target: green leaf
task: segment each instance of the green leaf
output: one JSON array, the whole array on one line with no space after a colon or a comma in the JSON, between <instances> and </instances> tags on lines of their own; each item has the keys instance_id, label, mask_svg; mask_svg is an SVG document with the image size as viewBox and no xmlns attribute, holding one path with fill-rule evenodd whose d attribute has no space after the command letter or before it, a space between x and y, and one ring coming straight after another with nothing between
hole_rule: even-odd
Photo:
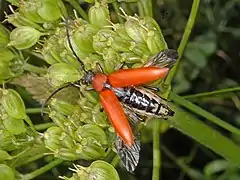
<instances>
[{"instance_id":1,"label":"green leaf","mask_svg":"<svg viewBox=\"0 0 240 180\"><path fill-rule=\"evenodd\" d=\"M216 160L209 163L204 167L204 172L205 176L209 176L208 177L213 175L214 174L219 172L224 171L227 169L231 166L232 166L231 162L221 159L220 160Z\"/></svg>"},{"instance_id":2,"label":"green leaf","mask_svg":"<svg viewBox=\"0 0 240 180\"><path fill-rule=\"evenodd\" d=\"M189 113L185 112L184 110L180 108L175 105L171 104L172 109L176 112L174 116L167 121L170 125L171 126L186 135L194 139L201 144L228 160L239 165L240 163L240 158L239 154L240 150L240 147L238 146L232 141L228 138L224 136L214 129L198 119Z\"/></svg>"},{"instance_id":3,"label":"green leaf","mask_svg":"<svg viewBox=\"0 0 240 180\"><path fill-rule=\"evenodd\" d=\"M195 65L199 68L202 68L206 66L207 60L205 55L197 48L198 44L192 43L188 43L187 48L184 54L184 55L188 60L189 61Z\"/></svg>"}]
</instances>

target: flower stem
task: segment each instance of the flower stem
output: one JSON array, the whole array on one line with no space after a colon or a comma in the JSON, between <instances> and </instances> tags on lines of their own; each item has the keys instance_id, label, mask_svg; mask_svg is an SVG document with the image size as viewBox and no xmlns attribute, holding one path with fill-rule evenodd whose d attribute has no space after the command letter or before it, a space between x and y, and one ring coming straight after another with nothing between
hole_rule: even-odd
<instances>
[{"instance_id":1,"label":"flower stem","mask_svg":"<svg viewBox=\"0 0 240 180\"><path fill-rule=\"evenodd\" d=\"M200 0L194 0L192 6L191 12L189 18L184 32L183 37L178 48L179 57L175 65L169 73L164 83L165 88L166 87L170 86L170 84L176 73L179 63L180 60L183 54L184 50L186 46L190 35L194 25L199 6Z\"/></svg>"},{"instance_id":2,"label":"flower stem","mask_svg":"<svg viewBox=\"0 0 240 180\"><path fill-rule=\"evenodd\" d=\"M46 123L35 125L34 124L34 128L38 131L48 129L50 127L54 126L55 124L56 123L48 122L50 123Z\"/></svg>"},{"instance_id":3,"label":"flower stem","mask_svg":"<svg viewBox=\"0 0 240 180\"><path fill-rule=\"evenodd\" d=\"M72 5L83 18L88 21L88 15L86 13L79 4L79 3L74 0L64 0L66 1Z\"/></svg>"},{"instance_id":4,"label":"flower stem","mask_svg":"<svg viewBox=\"0 0 240 180\"><path fill-rule=\"evenodd\" d=\"M26 108L26 113L29 114L34 114L41 113L41 109L43 108Z\"/></svg>"},{"instance_id":5,"label":"flower stem","mask_svg":"<svg viewBox=\"0 0 240 180\"><path fill-rule=\"evenodd\" d=\"M23 66L23 69L27 71L36 73L40 74L48 72L47 71L47 69L35 66L31 64L27 63L26 62Z\"/></svg>"},{"instance_id":6,"label":"flower stem","mask_svg":"<svg viewBox=\"0 0 240 180\"><path fill-rule=\"evenodd\" d=\"M161 159L160 148L159 150L160 146L160 129L161 123L158 119L154 119L153 136L153 167L152 180L159 180L160 170L160 163Z\"/></svg>"},{"instance_id":7,"label":"flower stem","mask_svg":"<svg viewBox=\"0 0 240 180\"><path fill-rule=\"evenodd\" d=\"M114 168L115 167L119 164L120 160L119 156L117 155L116 154L111 162L111 164Z\"/></svg>"},{"instance_id":8,"label":"flower stem","mask_svg":"<svg viewBox=\"0 0 240 180\"><path fill-rule=\"evenodd\" d=\"M112 2L113 7L116 13L117 14L117 18L120 23L123 23L124 21L124 19L120 16L118 15L119 13L119 4L116 2Z\"/></svg>"},{"instance_id":9,"label":"flower stem","mask_svg":"<svg viewBox=\"0 0 240 180\"><path fill-rule=\"evenodd\" d=\"M64 161L60 159L56 159L54 160L48 164L39 169L28 174L22 175L24 176L20 179L25 180L29 180L33 179L38 176L42 174L60 164Z\"/></svg>"},{"instance_id":10,"label":"flower stem","mask_svg":"<svg viewBox=\"0 0 240 180\"><path fill-rule=\"evenodd\" d=\"M152 17L153 16L152 7L152 0L140 0L139 4L140 3L141 3L144 13L145 16L149 16Z\"/></svg>"},{"instance_id":11,"label":"flower stem","mask_svg":"<svg viewBox=\"0 0 240 180\"><path fill-rule=\"evenodd\" d=\"M206 92L197 94L182 96L183 98L187 99L191 99L196 98L209 96L222 94L227 93L229 93L235 91L240 91L240 87L236 87L232 88L228 88L214 91L210 92Z\"/></svg>"}]
</instances>

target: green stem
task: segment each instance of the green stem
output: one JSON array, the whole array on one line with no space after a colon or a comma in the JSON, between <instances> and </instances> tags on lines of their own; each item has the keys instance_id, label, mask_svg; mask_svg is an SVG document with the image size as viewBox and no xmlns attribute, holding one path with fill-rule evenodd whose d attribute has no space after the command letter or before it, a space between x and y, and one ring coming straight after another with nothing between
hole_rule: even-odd
<instances>
[{"instance_id":1,"label":"green stem","mask_svg":"<svg viewBox=\"0 0 240 180\"><path fill-rule=\"evenodd\" d=\"M124 23L124 19L120 16L119 15L119 6L118 2L112 2L113 7L117 15L117 18L120 23Z\"/></svg>"},{"instance_id":2,"label":"green stem","mask_svg":"<svg viewBox=\"0 0 240 180\"><path fill-rule=\"evenodd\" d=\"M230 88L218 90L210 92L206 92L197 94L182 96L183 98L188 99L203 97L208 96L216 95L220 94L227 93L235 91L240 91L240 87L236 87L234 88Z\"/></svg>"},{"instance_id":3,"label":"green stem","mask_svg":"<svg viewBox=\"0 0 240 180\"><path fill-rule=\"evenodd\" d=\"M117 155L116 154L110 164L114 167L115 167L119 164L120 160L119 156Z\"/></svg>"},{"instance_id":4,"label":"green stem","mask_svg":"<svg viewBox=\"0 0 240 180\"><path fill-rule=\"evenodd\" d=\"M47 69L35 66L31 64L27 63L26 62L23 66L23 69L30 72L38 73L39 74L48 72L47 71Z\"/></svg>"},{"instance_id":5,"label":"green stem","mask_svg":"<svg viewBox=\"0 0 240 180\"><path fill-rule=\"evenodd\" d=\"M138 4L138 9L139 15L140 17L144 17L144 9L142 4L139 0L137 4Z\"/></svg>"},{"instance_id":6,"label":"green stem","mask_svg":"<svg viewBox=\"0 0 240 180\"><path fill-rule=\"evenodd\" d=\"M152 180L159 180L160 168L161 155L160 152L160 131L161 121L159 119L155 119L154 121L153 134L153 169Z\"/></svg>"},{"instance_id":7,"label":"green stem","mask_svg":"<svg viewBox=\"0 0 240 180\"><path fill-rule=\"evenodd\" d=\"M34 114L41 113L41 109L43 108L26 108L26 113L29 114ZM43 110L45 110L44 108Z\"/></svg>"},{"instance_id":8,"label":"green stem","mask_svg":"<svg viewBox=\"0 0 240 180\"><path fill-rule=\"evenodd\" d=\"M200 177L198 178L201 179L203 178L203 175L198 171L197 170L193 171L193 169L192 169L186 164L185 164L183 160L177 159L177 157L164 146L162 144L161 148L166 155L177 165L192 179L195 180L193 179L197 179L196 176Z\"/></svg>"},{"instance_id":9,"label":"green stem","mask_svg":"<svg viewBox=\"0 0 240 180\"><path fill-rule=\"evenodd\" d=\"M169 73L164 83L164 86L167 87L169 86L171 82L174 77L178 67L179 63L180 60L182 56L187 43L192 30L194 25L199 6L200 0L194 0L192 6L191 12L189 18L184 32L183 37L178 48L179 57L175 65Z\"/></svg>"},{"instance_id":10,"label":"green stem","mask_svg":"<svg viewBox=\"0 0 240 180\"><path fill-rule=\"evenodd\" d=\"M43 152L42 154L38 154L33 156L34 157L28 158L27 160L21 161L18 165L17 163L17 167L22 166L29 163L37 160L45 156L45 155Z\"/></svg>"},{"instance_id":11,"label":"green stem","mask_svg":"<svg viewBox=\"0 0 240 180\"><path fill-rule=\"evenodd\" d=\"M84 19L88 21L88 16L84 10L82 8L77 1L73 0L64 0L66 1L72 5L83 18Z\"/></svg>"},{"instance_id":12,"label":"green stem","mask_svg":"<svg viewBox=\"0 0 240 180\"><path fill-rule=\"evenodd\" d=\"M180 105L201 116L212 122L217 125L229 131L230 132L235 134L240 135L240 130L237 128L225 122L219 118L215 116L207 111L194 104L187 100L173 93L170 93L170 99L176 103Z\"/></svg>"},{"instance_id":13,"label":"green stem","mask_svg":"<svg viewBox=\"0 0 240 180\"><path fill-rule=\"evenodd\" d=\"M21 179L24 180L29 180L33 179L38 176L50 170L56 166L62 163L64 161L60 159L55 159L57 160L54 160L48 164L41 168L28 174L23 175Z\"/></svg>"},{"instance_id":14,"label":"green stem","mask_svg":"<svg viewBox=\"0 0 240 180\"><path fill-rule=\"evenodd\" d=\"M152 0L140 0L140 2L142 5L142 6L144 13L145 16L149 16L152 17L153 16L152 7Z\"/></svg>"},{"instance_id":15,"label":"green stem","mask_svg":"<svg viewBox=\"0 0 240 180\"><path fill-rule=\"evenodd\" d=\"M56 124L51 122L50 123L46 123L35 125L34 124L34 128L38 131L48 129L48 128L53 126Z\"/></svg>"}]
</instances>

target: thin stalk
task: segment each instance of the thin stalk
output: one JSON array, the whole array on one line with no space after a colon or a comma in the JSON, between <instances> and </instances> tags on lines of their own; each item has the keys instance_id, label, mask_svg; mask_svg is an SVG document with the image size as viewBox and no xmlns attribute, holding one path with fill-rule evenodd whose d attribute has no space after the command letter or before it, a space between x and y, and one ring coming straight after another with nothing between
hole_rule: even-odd
<instances>
[{"instance_id":1,"label":"thin stalk","mask_svg":"<svg viewBox=\"0 0 240 180\"><path fill-rule=\"evenodd\" d=\"M160 164L161 160L160 147L160 131L161 121L160 121L157 119L154 120L153 135L153 169L152 180L159 180L160 172Z\"/></svg>"},{"instance_id":2,"label":"thin stalk","mask_svg":"<svg viewBox=\"0 0 240 180\"><path fill-rule=\"evenodd\" d=\"M113 7L115 12L116 12L118 21L121 23L125 22L124 21L124 20L121 16L117 15L119 14L119 6L118 2L112 2Z\"/></svg>"},{"instance_id":3,"label":"thin stalk","mask_svg":"<svg viewBox=\"0 0 240 180\"><path fill-rule=\"evenodd\" d=\"M31 64L27 63L26 62L23 66L23 69L30 72L38 73L39 74L48 72L47 71L47 69L35 66Z\"/></svg>"},{"instance_id":4,"label":"thin stalk","mask_svg":"<svg viewBox=\"0 0 240 180\"><path fill-rule=\"evenodd\" d=\"M21 161L17 166L17 167L22 166L29 163L37 160L45 156L45 155L43 152L42 154L38 154L33 156L32 157L27 159L28 160Z\"/></svg>"},{"instance_id":5,"label":"thin stalk","mask_svg":"<svg viewBox=\"0 0 240 180\"><path fill-rule=\"evenodd\" d=\"M115 167L119 164L120 160L119 156L117 155L116 154L110 164L114 167Z\"/></svg>"},{"instance_id":6,"label":"thin stalk","mask_svg":"<svg viewBox=\"0 0 240 180\"><path fill-rule=\"evenodd\" d=\"M199 6L200 0L194 0L192 6L188 21L184 32L183 37L178 48L179 57L175 65L169 73L164 83L164 86L167 87L171 84L171 82L175 75L179 64L179 62L183 54L184 50L186 46L190 35L194 25Z\"/></svg>"},{"instance_id":7,"label":"thin stalk","mask_svg":"<svg viewBox=\"0 0 240 180\"><path fill-rule=\"evenodd\" d=\"M196 114L205 118L215 124L227 130L232 133L239 135L240 135L240 130L232 125L225 122L219 118L215 116L207 111L198 106L183 98L173 93L170 93L170 99L176 103L188 109Z\"/></svg>"},{"instance_id":8,"label":"thin stalk","mask_svg":"<svg viewBox=\"0 0 240 180\"><path fill-rule=\"evenodd\" d=\"M191 169L188 165L184 163L184 161L177 159L177 157L164 146L161 146L161 148L166 155L178 166L191 178L191 179L196 180L199 178L195 178L198 177L200 178L198 179L203 179L203 175L198 171L197 170L193 171L193 169Z\"/></svg>"},{"instance_id":9,"label":"thin stalk","mask_svg":"<svg viewBox=\"0 0 240 180\"><path fill-rule=\"evenodd\" d=\"M36 114L41 113L41 109L43 108L26 108L26 113L29 114ZM44 111L46 109L45 107Z\"/></svg>"},{"instance_id":10,"label":"thin stalk","mask_svg":"<svg viewBox=\"0 0 240 180\"><path fill-rule=\"evenodd\" d=\"M145 16L148 16L152 17L153 16L152 7L152 0L140 0L139 4L140 2L142 5Z\"/></svg>"},{"instance_id":11,"label":"thin stalk","mask_svg":"<svg viewBox=\"0 0 240 180\"><path fill-rule=\"evenodd\" d=\"M236 91L240 91L240 87L236 87L234 88L230 88L218 90L214 91L201 93L190 95L182 96L183 98L188 99L192 99L202 97L217 95L227 93Z\"/></svg>"},{"instance_id":12,"label":"thin stalk","mask_svg":"<svg viewBox=\"0 0 240 180\"><path fill-rule=\"evenodd\" d=\"M84 19L88 21L88 16L81 6L80 6L78 2L74 0L64 0L67 2L71 4L83 18Z\"/></svg>"},{"instance_id":13,"label":"thin stalk","mask_svg":"<svg viewBox=\"0 0 240 180\"><path fill-rule=\"evenodd\" d=\"M50 127L54 126L56 124L51 122L50 123L46 123L35 125L34 124L34 128L38 131L44 130L49 128Z\"/></svg>"},{"instance_id":14,"label":"thin stalk","mask_svg":"<svg viewBox=\"0 0 240 180\"><path fill-rule=\"evenodd\" d=\"M63 160L59 159L55 159L57 160L54 160L48 164L39 169L28 174L23 175L21 179L24 180L29 180L33 179L38 176L50 170L63 162Z\"/></svg>"},{"instance_id":15,"label":"thin stalk","mask_svg":"<svg viewBox=\"0 0 240 180\"><path fill-rule=\"evenodd\" d=\"M144 17L144 9L142 3L140 1L136 4L138 4L138 12L140 17Z\"/></svg>"}]
</instances>

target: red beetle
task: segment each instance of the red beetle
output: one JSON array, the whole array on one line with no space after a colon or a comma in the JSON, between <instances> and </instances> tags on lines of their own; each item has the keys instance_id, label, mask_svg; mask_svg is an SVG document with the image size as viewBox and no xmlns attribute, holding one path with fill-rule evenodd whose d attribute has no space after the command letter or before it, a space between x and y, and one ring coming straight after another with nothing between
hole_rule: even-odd
<instances>
[{"instance_id":1,"label":"red beetle","mask_svg":"<svg viewBox=\"0 0 240 180\"><path fill-rule=\"evenodd\" d=\"M67 87L72 86L78 87L82 84L92 85L95 91L99 92L101 105L102 105L107 114L109 119L117 134L128 147L130 152L132 145L139 155L140 148L136 147L139 145L134 146L135 141L133 133L129 123L122 107L114 92L110 89L106 87L106 83L107 84L114 88L130 86L139 85L151 82L164 77L168 74L169 68L150 67L145 67L130 69L122 69L109 74L104 74L102 71L100 66L98 66L101 71L100 73L95 73L90 70L86 71L85 67L82 61L78 57L73 49L72 45L70 41L69 33L68 28L68 19L66 22L66 32L69 46L77 60L78 60L80 64L82 69L85 73L84 77L76 82L67 84L53 92L47 99L43 104L42 107L49 101L51 97L61 90ZM138 158L135 162L138 163Z\"/></svg>"}]
</instances>

